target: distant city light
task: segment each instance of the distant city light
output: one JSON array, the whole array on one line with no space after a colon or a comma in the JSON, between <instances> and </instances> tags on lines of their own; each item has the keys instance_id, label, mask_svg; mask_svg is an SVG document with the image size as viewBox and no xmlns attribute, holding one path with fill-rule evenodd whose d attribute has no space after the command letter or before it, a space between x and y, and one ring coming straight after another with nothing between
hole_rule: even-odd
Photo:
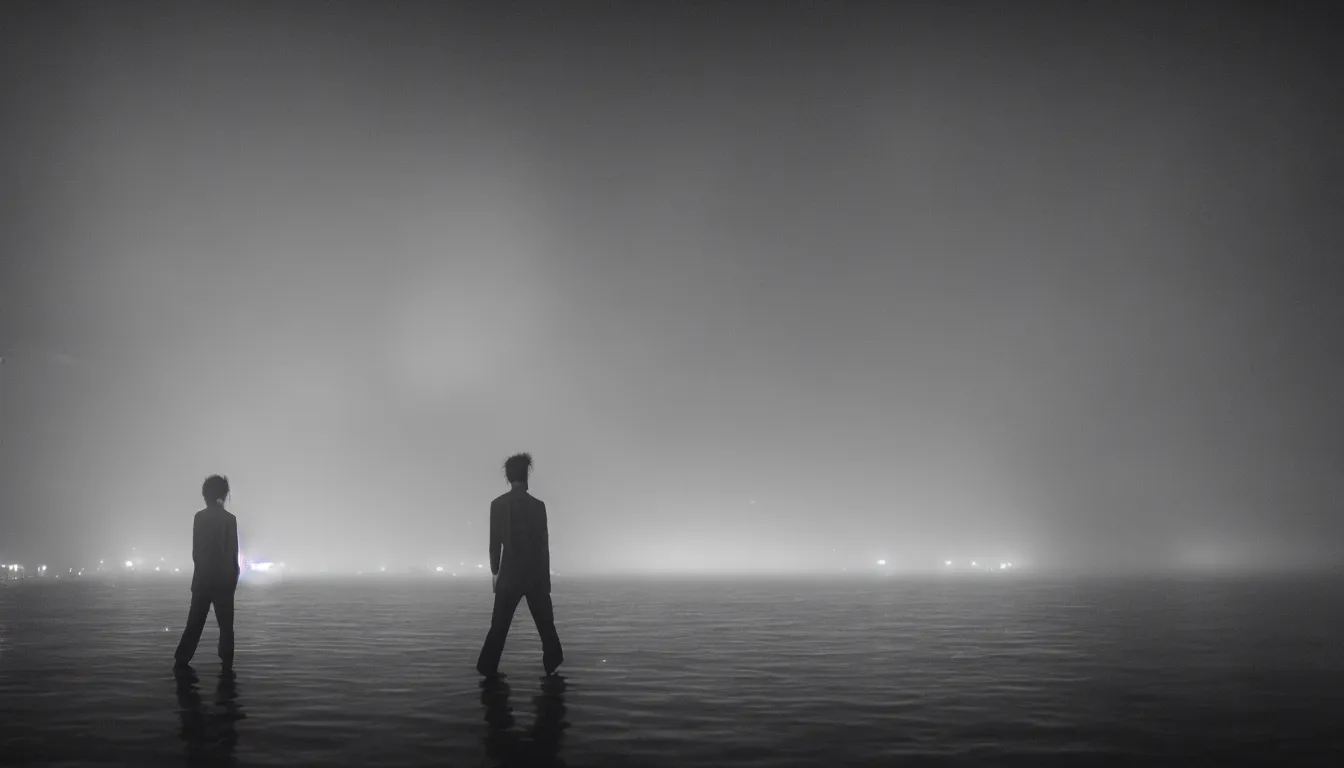
<instances>
[{"instance_id":1,"label":"distant city light","mask_svg":"<svg viewBox=\"0 0 1344 768\"><path fill-rule=\"evenodd\" d=\"M887 562L885 559L879 559L876 563L880 566L885 566Z\"/></svg>"},{"instance_id":2,"label":"distant city light","mask_svg":"<svg viewBox=\"0 0 1344 768\"><path fill-rule=\"evenodd\" d=\"M442 566L438 566L437 568L436 566L436 572L440 572L440 573L444 571L444 569Z\"/></svg>"},{"instance_id":3,"label":"distant city light","mask_svg":"<svg viewBox=\"0 0 1344 768\"><path fill-rule=\"evenodd\" d=\"M157 566L154 568L155 572L159 572L160 571L160 567Z\"/></svg>"},{"instance_id":4,"label":"distant city light","mask_svg":"<svg viewBox=\"0 0 1344 768\"><path fill-rule=\"evenodd\" d=\"M1009 566L1005 563L1000 563L1000 570L1006 569Z\"/></svg>"},{"instance_id":5,"label":"distant city light","mask_svg":"<svg viewBox=\"0 0 1344 768\"><path fill-rule=\"evenodd\" d=\"M130 568L133 566L133 562L129 560L125 562L125 567Z\"/></svg>"},{"instance_id":6,"label":"distant city light","mask_svg":"<svg viewBox=\"0 0 1344 768\"><path fill-rule=\"evenodd\" d=\"M180 572L180 569L176 568L174 568L174 573L176 573Z\"/></svg>"},{"instance_id":7,"label":"distant city light","mask_svg":"<svg viewBox=\"0 0 1344 768\"><path fill-rule=\"evenodd\" d=\"M477 566L478 570L479 568L483 568L483 566L482 564L478 564Z\"/></svg>"},{"instance_id":8,"label":"distant city light","mask_svg":"<svg viewBox=\"0 0 1344 768\"><path fill-rule=\"evenodd\" d=\"M953 561L952 560L948 560L944 562L946 566L950 566L953 565Z\"/></svg>"},{"instance_id":9,"label":"distant city light","mask_svg":"<svg viewBox=\"0 0 1344 768\"><path fill-rule=\"evenodd\" d=\"M974 567L978 565L979 564L975 561L972 561L971 564Z\"/></svg>"}]
</instances>

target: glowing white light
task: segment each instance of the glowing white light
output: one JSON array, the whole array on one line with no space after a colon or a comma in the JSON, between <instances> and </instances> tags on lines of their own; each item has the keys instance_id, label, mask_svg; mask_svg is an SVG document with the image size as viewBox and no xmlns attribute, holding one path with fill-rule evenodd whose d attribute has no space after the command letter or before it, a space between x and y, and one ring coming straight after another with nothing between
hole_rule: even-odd
<instances>
[{"instance_id":1,"label":"glowing white light","mask_svg":"<svg viewBox=\"0 0 1344 768\"><path fill-rule=\"evenodd\" d=\"M129 561L125 561L125 567L130 568L134 565L133 564L132 561L128 560Z\"/></svg>"},{"instance_id":2,"label":"glowing white light","mask_svg":"<svg viewBox=\"0 0 1344 768\"><path fill-rule=\"evenodd\" d=\"M158 572L160 571L160 567L156 566L154 570L156 571L154 572Z\"/></svg>"},{"instance_id":3,"label":"glowing white light","mask_svg":"<svg viewBox=\"0 0 1344 768\"><path fill-rule=\"evenodd\" d=\"M483 566L482 564L478 564L477 566L478 570L479 568L483 568Z\"/></svg>"},{"instance_id":4,"label":"glowing white light","mask_svg":"<svg viewBox=\"0 0 1344 768\"><path fill-rule=\"evenodd\" d=\"M885 566L887 562L885 559L879 559L876 563L880 566Z\"/></svg>"},{"instance_id":5,"label":"glowing white light","mask_svg":"<svg viewBox=\"0 0 1344 768\"><path fill-rule=\"evenodd\" d=\"M251 568L255 571L259 571L264 572L269 571L273 564L269 562L265 562L261 563L254 563Z\"/></svg>"},{"instance_id":6,"label":"glowing white light","mask_svg":"<svg viewBox=\"0 0 1344 768\"><path fill-rule=\"evenodd\" d=\"M978 565L976 561L972 561L971 564L974 567Z\"/></svg>"},{"instance_id":7,"label":"glowing white light","mask_svg":"<svg viewBox=\"0 0 1344 768\"><path fill-rule=\"evenodd\" d=\"M440 573L444 571L444 569L442 566L438 566L437 568L436 566L436 572L440 572Z\"/></svg>"},{"instance_id":8,"label":"glowing white light","mask_svg":"<svg viewBox=\"0 0 1344 768\"><path fill-rule=\"evenodd\" d=\"M1009 568L1013 567L1011 562L1005 564Z\"/></svg>"},{"instance_id":9,"label":"glowing white light","mask_svg":"<svg viewBox=\"0 0 1344 768\"><path fill-rule=\"evenodd\" d=\"M945 561L945 563L946 566L951 566L953 563L953 561L949 560Z\"/></svg>"},{"instance_id":10,"label":"glowing white light","mask_svg":"<svg viewBox=\"0 0 1344 768\"><path fill-rule=\"evenodd\" d=\"M104 564L104 561L102 560L100 560L100 565Z\"/></svg>"},{"instance_id":11,"label":"glowing white light","mask_svg":"<svg viewBox=\"0 0 1344 768\"><path fill-rule=\"evenodd\" d=\"M176 568L174 568L174 573L176 573L180 572L180 569Z\"/></svg>"},{"instance_id":12,"label":"glowing white light","mask_svg":"<svg viewBox=\"0 0 1344 768\"><path fill-rule=\"evenodd\" d=\"M1000 563L1000 566L999 566L1001 570L1005 569L1008 567L1006 563Z\"/></svg>"}]
</instances>

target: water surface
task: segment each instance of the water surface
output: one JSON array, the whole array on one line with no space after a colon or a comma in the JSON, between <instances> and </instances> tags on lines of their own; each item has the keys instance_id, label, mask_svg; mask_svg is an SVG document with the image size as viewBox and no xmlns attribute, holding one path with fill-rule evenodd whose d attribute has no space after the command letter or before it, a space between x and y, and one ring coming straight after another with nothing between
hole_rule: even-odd
<instances>
[{"instance_id":1,"label":"water surface","mask_svg":"<svg viewBox=\"0 0 1344 768\"><path fill-rule=\"evenodd\" d=\"M473 667L491 613L488 584L462 581L298 581L239 590L236 679L220 678L212 618L203 636L194 679L176 680L169 667L190 597L182 582L20 584L0 588L0 756L26 764L173 764L196 760L242 765L448 765L747 766L1190 764L1336 764L1344 754L1344 584L1319 578L1062 580L1013 578L866 581L558 580L554 586L557 623L566 652L562 681L542 682L540 642L522 605L503 658L507 686L483 690Z\"/></svg>"}]
</instances>

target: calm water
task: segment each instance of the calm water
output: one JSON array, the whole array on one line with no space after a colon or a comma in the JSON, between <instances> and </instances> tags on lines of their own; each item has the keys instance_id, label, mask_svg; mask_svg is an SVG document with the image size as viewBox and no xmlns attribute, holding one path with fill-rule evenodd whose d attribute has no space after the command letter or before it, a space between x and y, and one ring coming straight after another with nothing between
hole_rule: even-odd
<instances>
[{"instance_id":1,"label":"calm water","mask_svg":"<svg viewBox=\"0 0 1344 768\"><path fill-rule=\"evenodd\" d=\"M0 762L52 765L156 765L198 760L247 765L394 765L807 766L961 764L1009 765L1174 764L1341 764L1344 748L1344 584L1322 580L1093 580L1061 582L1017 579L840 582L556 581L555 606L566 657L563 685L542 685L539 640L522 605L503 659L508 688L483 691L473 665L488 622L491 598L486 582L294 582L239 591L237 680L220 680L212 619L195 662L198 682L176 683L169 664L189 604L185 584L34 584L0 587Z\"/></svg>"}]
</instances>

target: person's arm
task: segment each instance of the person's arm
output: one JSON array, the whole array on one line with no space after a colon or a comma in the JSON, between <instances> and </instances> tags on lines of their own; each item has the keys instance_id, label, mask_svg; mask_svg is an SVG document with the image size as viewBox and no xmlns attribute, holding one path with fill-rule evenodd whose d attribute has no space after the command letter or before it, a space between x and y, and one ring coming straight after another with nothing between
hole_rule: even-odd
<instances>
[{"instance_id":1,"label":"person's arm","mask_svg":"<svg viewBox=\"0 0 1344 768\"><path fill-rule=\"evenodd\" d=\"M194 567L195 565L198 569L206 558L204 543L205 545L201 522L201 518L198 513L193 519L193 537L192 556Z\"/></svg>"},{"instance_id":2,"label":"person's arm","mask_svg":"<svg viewBox=\"0 0 1344 768\"><path fill-rule=\"evenodd\" d=\"M238 554L239 550L237 525L236 518L230 518L227 530L227 539L226 554L231 557L233 576L233 585L236 590L241 571Z\"/></svg>"},{"instance_id":3,"label":"person's arm","mask_svg":"<svg viewBox=\"0 0 1344 768\"><path fill-rule=\"evenodd\" d=\"M490 516L490 541L489 546L490 566L492 575L497 576L499 572L503 543L503 523L502 516L496 506L492 505Z\"/></svg>"},{"instance_id":4,"label":"person's arm","mask_svg":"<svg viewBox=\"0 0 1344 768\"><path fill-rule=\"evenodd\" d=\"M540 520L540 552L541 566L545 575L549 580L550 568L549 543L548 536L547 514L544 501L540 507L541 511Z\"/></svg>"}]
</instances>

